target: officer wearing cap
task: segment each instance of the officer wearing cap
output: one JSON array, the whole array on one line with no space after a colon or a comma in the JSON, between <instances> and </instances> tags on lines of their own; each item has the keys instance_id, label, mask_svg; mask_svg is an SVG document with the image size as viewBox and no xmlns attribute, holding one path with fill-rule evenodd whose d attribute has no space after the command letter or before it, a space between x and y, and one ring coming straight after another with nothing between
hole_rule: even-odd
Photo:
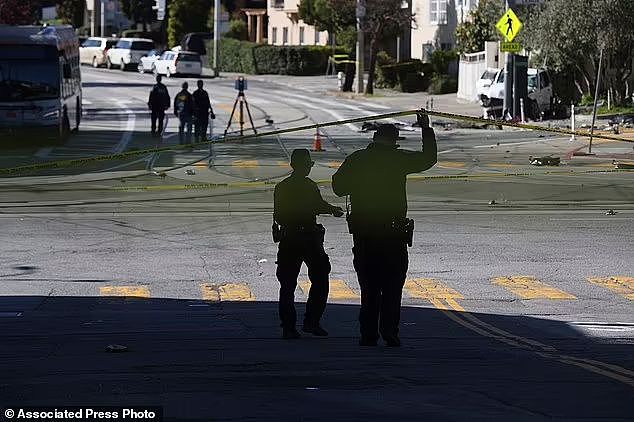
<instances>
[{"instance_id":1,"label":"officer wearing cap","mask_svg":"<svg viewBox=\"0 0 634 422\"><path fill-rule=\"evenodd\" d=\"M318 336L327 336L328 332L320 326L320 320L325 309L329 288L329 274L331 269L329 258L323 247L325 228L316 222L316 214L331 214L337 217L343 216L343 210L339 207L331 205L323 199L315 182L307 177L314 163L311 159L309 151L305 149L295 149L291 156L292 174L276 185L274 192L273 237L274 241L279 243L276 274L280 284L279 313L283 330L282 337L286 339L300 338L300 334L296 328L296 312L294 304L294 294L302 262L306 263L311 284L303 324L303 331Z\"/></svg>"},{"instance_id":2,"label":"officer wearing cap","mask_svg":"<svg viewBox=\"0 0 634 422\"><path fill-rule=\"evenodd\" d=\"M422 151L401 150L396 142L398 138L398 130L393 124L380 124L367 148L355 152L349 155L332 178L333 191L339 196L350 196L351 210L347 217L350 232L353 236L353 262L361 290L360 329L361 333L360 346L376 346L380 334L388 346L400 346L399 329L401 297L408 267L407 245L411 245L411 237L413 233L413 220L407 219L406 175L430 169L437 162L437 147L433 129L429 127L429 118L422 109L417 115L418 123L422 129Z\"/></svg>"}]
</instances>

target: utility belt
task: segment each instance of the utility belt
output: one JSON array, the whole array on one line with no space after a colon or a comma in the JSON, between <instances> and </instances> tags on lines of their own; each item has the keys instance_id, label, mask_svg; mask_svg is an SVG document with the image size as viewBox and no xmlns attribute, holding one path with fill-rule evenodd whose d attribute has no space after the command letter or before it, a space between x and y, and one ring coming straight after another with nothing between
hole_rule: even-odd
<instances>
[{"instance_id":1,"label":"utility belt","mask_svg":"<svg viewBox=\"0 0 634 422\"><path fill-rule=\"evenodd\" d=\"M348 225L349 233L371 238L386 238L390 239L401 240L411 247L413 243L414 220L407 218L398 218L386 223L362 223L356 220L349 212L346 217Z\"/></svg>"},{"instance_id":2,"label":"utility belt","mask_svg":"<svg viewBox=\"0 0 634 422\"><path fill-rule=\"evenodd\" d=\"M275 220L272 225L272 231L273 241L277 243L284 240L304 240L308 237L314 237L322 242L324 241L325 229L323 225L319 224L284 226L279 225Z\"/></svg>"}]
</instances>

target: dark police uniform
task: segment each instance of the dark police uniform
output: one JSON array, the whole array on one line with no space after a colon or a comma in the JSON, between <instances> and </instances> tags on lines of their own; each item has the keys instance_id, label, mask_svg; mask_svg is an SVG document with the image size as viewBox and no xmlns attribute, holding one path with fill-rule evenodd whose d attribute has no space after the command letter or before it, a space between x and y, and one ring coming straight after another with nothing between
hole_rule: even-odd
<instances>
[{"instance_id":1,"label":"dark police uniform","mask_svg":"<svg viewBox=\"0 0 634 422\"><path fill-rule=\"evenodd\" d=\"M350 195L351 211L349 218L349 227L353 237L353 262L361 290L361 305L360 316L361 344L375 345L380 333L388 345L400 346L398 335L400 316L400 304L408 266L407 237L407 224L413 231L413 220L409 224L407 218L406 176L411 173L421 172L430 168L436 163L436 143L433 129L423 128L423 151L400 150L395 143L398 132L394 126L395 135L392 146L374 141L365 149L354 152L344 162L333 176L332 184L335 194L339 196Z\"/></svg>"},{"instance_id":2,"label":"dark police uniform","mask_svg":"<svg viewBox=\"0 0 634 422\"><path fill-rule=\"evenodd\" d=\"M194 105L195 115L194 124L195 122L195 140L202 141L206 140L206 135L209 117L215 118L207 91L200 87L192 93Z\"/></svg>"},{"instance_id":3,"label":"dark police uniform","mask_svg":"<svg viewBox=\"0 0 634 422\"><path fill-rule=\"evenodd\" d=\"M295 331L296 319L296 312L294 304L294 294L302 262L306 263L311 284L307 302L304 323L305 328L317 327L325 309L329 288L329 275L331 268L329 258L324 249L324 227L316 222L316 215L333 213L333 209L340 209L323 200L316 183L309 178L293 174L276 185L274 193L274 221L280 225L281 235L277 257L277 277L280 283L279 312L282 328Z\"/></svg>"},{"instance_id":4,"label":"dark police uniform","mask_svg":"<svg viewBox=\"0 0 634 422\"><path fill-rule=\"evenodd\" d=\"M170 99L168 91L165 85L159 82L157 82L153 87L149 94L148 105L151 111L151 131L152 135L161 134L163 130L165 111L170 107ZM156 130L156 125L158 119L158 133Z\"/></svg>"}]
</instances>

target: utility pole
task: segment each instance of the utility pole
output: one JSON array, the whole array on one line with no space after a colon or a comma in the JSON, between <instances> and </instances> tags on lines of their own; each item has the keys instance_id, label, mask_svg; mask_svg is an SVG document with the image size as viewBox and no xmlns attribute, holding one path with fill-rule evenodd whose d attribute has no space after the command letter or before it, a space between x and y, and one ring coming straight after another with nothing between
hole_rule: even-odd
<instances>
[{"instance_id":1,"label":"utility pole","mask_svg":"<svg viewBox=\"0 0 634 422\"><path fill-rule=\"evenodd\" d=\"M219 39L220 33L219 29L220 23L220 0L214 0L214 35L213 46L214 50L213 63L213 73L214 77L219 77Z\"/></svg>"},{"instance_id":2,"label":"utility pole","mask_svg":"<svg viewBox=\"0 0 634 422\"><path fill-rule=\"evenodd\" d=\"M356 60L356 70L357 88L356 92L359 94L363 93L364 87L364 36L362 26L362 21L366 13L365 0L357 0L356 6L357 28Z\"/></svg>"},{"instance_id":3,"label":"utility pole","mask_svg":"<svg viewBox=\"0 0 634 422\"><path fill-rule=\"evenodd\" d=\"M603 48L601 48L596 80L595 87L594 103L593 106L592 122L590 130L590 136L589 143L588 154L592 154L592 142L595 122L597 109L597 105L599 90L600 79L602 63L603 52Z\"/></svg>"},{"instance_id":4,"label":"utility pole","mask_svg":"<svg viewBox=\"0 0 634 422\"><path fill-rule=\"evenodd\" d=\"M503 113L508 112L511 117L514 117L513 106L513 53L506 52L506 57L504 73L504 90ZM509 4L508 0L506 0L505 6L507 11L509 8ZM502 119L506 118L503 114Z\"/></svg>"},{"instance_id":5,"label":"utility pole","mask_svg":"<svg viewBox=\"0 0 634 422\"><path fill-rule=\"evenodd\" d=\"M107 0L100 0L100 20L101 32L100 30L101 37L105 37L105 5Z\"/></svg>"}]
</instances>

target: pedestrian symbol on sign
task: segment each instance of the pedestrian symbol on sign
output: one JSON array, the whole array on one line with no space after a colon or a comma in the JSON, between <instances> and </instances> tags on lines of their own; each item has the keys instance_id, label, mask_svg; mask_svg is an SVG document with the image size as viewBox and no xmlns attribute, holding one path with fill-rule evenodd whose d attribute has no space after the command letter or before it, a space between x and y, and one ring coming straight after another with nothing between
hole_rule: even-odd
<instances>
[{"instance_id":1,"label":"pedestrian symbol on sign","mask_svg":"<svg viewBox=\"0 0 634 422\"><path fill-rule=\"evenodd\" d=\"M512 9L508 9L505 14L501 17L496 26L507 42L511 42L518 35L522 28L523 24L515 14Z\"/></svg>"}]
</instances>

